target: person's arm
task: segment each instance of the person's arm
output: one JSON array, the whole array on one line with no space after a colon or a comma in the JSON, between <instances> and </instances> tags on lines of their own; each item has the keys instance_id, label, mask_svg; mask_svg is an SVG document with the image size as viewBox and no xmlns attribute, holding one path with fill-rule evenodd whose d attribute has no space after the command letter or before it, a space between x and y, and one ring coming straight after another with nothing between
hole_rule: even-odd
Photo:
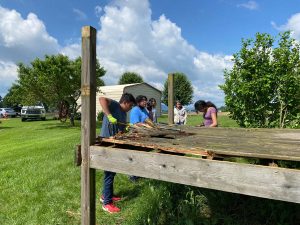
<instances>
[{"instance_id":1,"label":"person's arm","mask_svg":"<svg viewBox=\"0 0 300 225\"><path fill-rule=\"evenodd\" d=\"M100 97L99 100L101 106L104 113L107 117L110 123L115 124L117 123L117 119L113 117L109 109L109 105L111 104L111 99L106 98L104 97Z\"/></svg>"},{"instance_id":2,"label":"person's arm","mask_svg":"<svg viewBox=\"0 0 300 225\"><path fill-rule=\"evenodd\" d=\"M217 119L217 114L216 109L213 108L212 113L211 111L211 116L213 123L208 127L217 127L218 124Z\"/></svg>"},{"instance_id":3,"label":"person's arm","mask_svg":"<svg viewBox=\"0 0 300 225\"><path fill-rule=\"evenodd\" d=\"M187 122L187 112L185 108L184 110L184 124L188 123Z\"/></svg>"}]
</instances>

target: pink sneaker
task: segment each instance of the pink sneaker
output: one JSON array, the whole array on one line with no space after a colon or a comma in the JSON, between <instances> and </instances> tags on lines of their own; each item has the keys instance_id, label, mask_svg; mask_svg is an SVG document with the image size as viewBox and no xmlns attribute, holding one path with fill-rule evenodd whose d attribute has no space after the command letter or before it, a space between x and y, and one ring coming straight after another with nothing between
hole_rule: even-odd
<instances>
[{"instance_id":1,"label":"pink sneaker","mask_svg":"<svg viewBox=\"0 0 300 225\"><path fill-rule=\"evenodd\" d=\"M116 207L113 203L108 203L110 204L103 205L102 208L103 210L108 212L111 213L116 213L120 212L120 208Z\"/></svg>"},{"instance_id":2,"label":"pink sneaker","mask_svg":"<svg viewBox=\"0 0 300 225\"><path fill-rule=\"evenodd\" d=\"M122 200L122 198L121 197L113 196L112 199L113 202L117 202ZM100 198L100 202L103 203L104 202L104 198L103 194Z\"/></svg>"}]
</instances>

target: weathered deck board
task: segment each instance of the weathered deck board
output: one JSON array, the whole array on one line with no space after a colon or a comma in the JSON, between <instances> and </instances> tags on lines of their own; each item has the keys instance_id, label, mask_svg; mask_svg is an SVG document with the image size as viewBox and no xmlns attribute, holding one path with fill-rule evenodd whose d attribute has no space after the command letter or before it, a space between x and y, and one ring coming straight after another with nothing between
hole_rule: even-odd
<instances>
[{"instance_id":1,"label":"weathered deck board","mask_svg":"<svg viewBox=\"0 0 300 225\"><path fill-rule=\"evenodd\" d=\"M137 137L120 137L116 140L112 139L104 139L103 141L107 142L152 148L154 149L189 154L200 155L204 156L210 154L228 156L247 157L273 159L295 161L300 161L300 130L292 129L254 129L232 128L203 128L183 126L180 127L176 126L191 135L173 135L174 139L166 138L145 136Z\"/></svg>"},{"instance_id":2,"label":"weathered deck board","mask_svg":"<svg viewBox=\"0 0 300 225\"><path fill-rule=\"evenodd\" d=\"M160 154L158 153L137 151L128 149L124 149L100 146L90 146L91 168L113 171L114 172L128 174L183 184L219 190L223 191L248 195L284 201L300 203L300 171L296 170L247 164L234 163L222 161L198 159L189 157Z\"/></svg>"}]
</instances>

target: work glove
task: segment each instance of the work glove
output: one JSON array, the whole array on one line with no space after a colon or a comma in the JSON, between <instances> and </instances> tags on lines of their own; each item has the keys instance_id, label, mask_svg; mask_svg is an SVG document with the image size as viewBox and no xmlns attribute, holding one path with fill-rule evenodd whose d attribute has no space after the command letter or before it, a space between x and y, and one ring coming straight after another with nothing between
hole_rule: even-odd
<instances>
[{"instance_id":1,"label":"work glove","mask_svg":"<svg viewBox=\"0 0 300 225\"><path fill-rule=\"evenodd\" d=\"M118 119L114 118L110 113L107 117L110 123L113 124L117 124L117 120Z\"/></svg>"},{"instance_id":2,"label":"work glove","mask_svg":"<svg viewBox=\"0 0 300 225\"><path fill-rule=\"evenodd\" d=\"M147 118L145 121L145 123L152 127L155 127L155 125L151 119Z\"/></svg>"},{"instance_id":3,"label":"work glove","mask_svg":"<svg viewBox=\"0 0 300 225\"><path fill-rule=\"evenodd\" d=\"M132 123L128 123L130 124L127 124L125 128L125 132L129 132L131 127L134 125Z\"/></svg>"}]
</instances>

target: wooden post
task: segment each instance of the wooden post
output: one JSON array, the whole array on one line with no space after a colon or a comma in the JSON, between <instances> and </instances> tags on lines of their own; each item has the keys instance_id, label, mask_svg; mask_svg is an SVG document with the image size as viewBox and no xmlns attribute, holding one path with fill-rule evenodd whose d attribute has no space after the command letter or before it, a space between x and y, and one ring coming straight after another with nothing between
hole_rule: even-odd
<instances>
[{"instance_id":1,"label":"wooden post","mask_svg":"<svg viewBox=\"0 0 300 225\"><path fill-rule=\"evenodd\" d=\"M170 124L174 124L174 74L168 74L168 123Z\"/></svg>"},{"instance_id":2,"label":"wooden post","mask_svg":"<svg viewBox=\"0 0 300 225\"><path fill-rule=\"evenodd\" d=\"M96 223L96 219L95 183L95 169L90 169L90 146L94 144L96 137L96 29L90 26L86 26L82 28L82 44L81 87L82 115L81 126L81 150L82 154L81 177L81 221L82 225L91 225Z\"/></svg>"}]
</instances>

